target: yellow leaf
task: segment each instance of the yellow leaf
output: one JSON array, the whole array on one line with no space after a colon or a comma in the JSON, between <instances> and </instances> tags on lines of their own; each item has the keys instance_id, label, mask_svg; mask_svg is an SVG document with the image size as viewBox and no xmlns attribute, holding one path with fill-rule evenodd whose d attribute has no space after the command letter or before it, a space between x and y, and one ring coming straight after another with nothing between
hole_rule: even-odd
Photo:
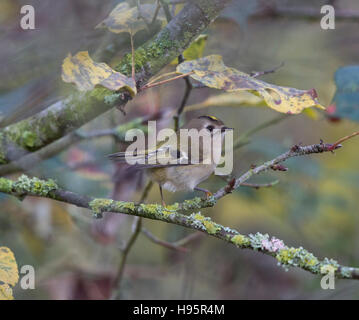
<instances>
[{"instance_id":1,"label":"yellow leaf","mask_svg":"<svg viewBox=\"0 0 359 320\"><path fill-rule=\"evenodd\" d=\"M96 26L96 28L105 28L107 27L110 31L115 33L130 32L134 34L139 31L147 28L146 22L151 23L156 11L157 5L153 4L140 4L140 13L137 6L131 8L128 3L124 2L118 5L114 8L106 19ZM157 14L157 19L164 20L164 17L162 13Z\"/></svg>"},{"instance_id":2,"label":"yellow leaf","mask_svg":"<svg viewBox=\"0 0 359 320\"><path fill-rule=\"evenodd\" d=\"M13 299L12 294L12 290L10 286L15 286L19 279L17 263L16 262L14 255L10 249L6 247L0 247L0 299L4 300L5 299Z\"/></svg>"},{"instance_id":3,"label":"yellow leaf","mask_svg":"<svg viewBox=\"0 0 359 320\"><path fill-rule=\"evenodd\" d=\"M62 78L64 82L75 83L77 87L80 91L85 91L92 90L97 85L101 85L111 90L115 91L124 88L130 92L133 97L137 92L135 83L133 79L127 77L119 72L117 72L110 68L107 64L94 62L90 57L87 51L82 51L73 56L69 55L64 59L62 67Z\"/></svg>"},{"instance_id":4,"label":"yellow leaf","mask_svg":"<svg viewBox=\"0 0 359 320\"><path fill-rule=\"evenodd\" d=\"M310 107L318 107L324 109L317 100L317 95L315 89L307 90L300 90L293 88L277 86L265 82L252 77L245 73L229 67L225 66L220 55L212 55L192 61L184 62L177 67L177 72L182 74L192 72L191 77L209 87L224 90L231 92L245 90L261 96L269 107L279 112L291 114L298 114L304 109Z\"/></svg>"},{"instance_id":5,"label":"yellow leaf","mask_svg":"<svg viewBox=\"0 0 359 320\"><path fill-rule=\"evenodd\" d=\"M17 283L19 278L17 264L14 255L10 249L6 247L0 247L0 281L6 283L11 284L9 285L13 286Z\"/></svg>"},{"instance_id":6,"label":"yellow leaf","mask_svg":"<svg viewBox=\"0 0 359 320\"><path fill-rule=\"evenodd\" d=\"M206 35L199 35L183 53L183 56L185 60L194 60L199 58L203 56L204 49L207 41L208 36ZM176 58L170 63L173 65L177 65L178 63L178 59Z\"/></svg>"},{"instance_id":7,"label":"yellow leaf","mask_svg":"<svg viewBox=\"0 0 359 320\"><path fill-rule=\"evenodd\" d=\"M194 111L206 108L215 107L250 107L248 106L263 107L267 105L262 98L247 91L240 91L238 92L230 92L217 95L211 96L202 102L191 105L185 108L184 112ZM319 114L316 110L311 108L303 109L303 114L313 120L319 120Z\"/></svg>"},{"instance_id":8,"label":"yellow leaf","mask_svg":"<svg viewBox=\"0 0 359 320\"><path fill-rule=\"evenodd\" d=\"M12 288L7 284L0 284L0 300L13 300L14 298L12 294Z\"/></svg>"},{"instance_id":9,"label":"yellow leaf","mask_svg":"<svg viewBox=\"0 0 359 320\"><path fill-rule=\"evenodd\" d=\"M319 118L319 114L316 110L308 108L303 110L303 114L310 118L310 119L314 120L318 120Z\"/></svg>"}]
</instances>

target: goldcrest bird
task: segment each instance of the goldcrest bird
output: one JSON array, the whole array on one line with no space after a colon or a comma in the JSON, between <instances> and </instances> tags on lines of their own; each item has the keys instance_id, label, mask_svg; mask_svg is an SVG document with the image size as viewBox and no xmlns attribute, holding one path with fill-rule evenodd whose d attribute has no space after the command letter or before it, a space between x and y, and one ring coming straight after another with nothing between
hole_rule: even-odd
<instances>
[{"instance_id":1,"label":"goldcrest bird","mask_svg":"<svg viewBox=\"0 0 359 320\"><path fill-rule=\"evenodd\" d=\"M151 150L136 150L135 154L127 152L120 152L109 155L112 160L122 162L128 162L135 159L138 162L133 165L135 169L145 169L150 179L159 184L160 193L163 207L165 205L162 188L172 192L194 190L204 192L208 198L212 193L205 189L196 186L207 179L214 171L219 161L219 157L215 155L221 155L221 148L225 133L233 128L227 128L221 120L213 116L200 116L191 120L180 129L188 129L188 135L181 142L181 137L180 130L174 133L175 137L169 136L168 140L157 145L155 149ZM210 139L194 139L191 133L202 132L207 134ZM213 143L219 139L222 143Z\"/></svg>"}]
</instances>

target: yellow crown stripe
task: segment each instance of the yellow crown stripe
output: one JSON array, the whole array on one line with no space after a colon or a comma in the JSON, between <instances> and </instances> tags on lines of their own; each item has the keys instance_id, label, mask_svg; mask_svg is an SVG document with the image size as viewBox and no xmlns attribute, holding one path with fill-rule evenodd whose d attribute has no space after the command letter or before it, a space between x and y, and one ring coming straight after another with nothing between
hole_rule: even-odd
<instances>
[{"instance_id":1,"label":"yellow crown stripe","mask_svg":"<svg viewBox=\"0 0 359 320\"><path fill-rule=\"evenodd\" d=\"M218 121L218 119L214 116L212 116L208 115L207 117L213 120Z\"/></svg>"}]
</instances>

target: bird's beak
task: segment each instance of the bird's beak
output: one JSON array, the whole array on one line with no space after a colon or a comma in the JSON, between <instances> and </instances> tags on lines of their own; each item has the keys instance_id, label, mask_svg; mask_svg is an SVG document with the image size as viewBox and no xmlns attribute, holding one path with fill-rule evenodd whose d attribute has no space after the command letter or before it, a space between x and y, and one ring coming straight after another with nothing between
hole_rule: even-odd
<instances>
[{"instance_id":1,"label":"bird's beak","mask_svg":"<svg viewBox=\"0 0 359 320\"><path fill-rule=\"evenodd\" d=\"M223 133L227 131L228 130L235 130L233 128L225 127L225 126L221 128L221 132Z\"/></svg>"}]
</instances>

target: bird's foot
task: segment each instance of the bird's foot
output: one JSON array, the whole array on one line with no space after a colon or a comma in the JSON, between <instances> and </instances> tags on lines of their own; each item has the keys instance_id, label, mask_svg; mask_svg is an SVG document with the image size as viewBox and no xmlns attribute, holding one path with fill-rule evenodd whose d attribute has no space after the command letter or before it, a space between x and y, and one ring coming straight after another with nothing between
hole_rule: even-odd
<instances>
[{"instance_id":1,"label":"bird's foot","mask_svg":"<svg viewBox=\"0 0 359 320\"><path fill-rule=\"evenodd\" d=\"M206 197L206 199L207 199L213 196L213 193L207 190L205 193Z\"/></svg>"},{"instance_id":2,"label":"bird's foot","mask_svg":"<svg viewBox=\"0 0 359 320\"><path fill-rule=\"evenodd\" d=\"M209 190L197 187L193 189L199 191L200 191L204 193L205 193L205 197L204 200L208 200L209 198L213 196L212 192L209 191Z\"/></svg>"}]
</instances>

